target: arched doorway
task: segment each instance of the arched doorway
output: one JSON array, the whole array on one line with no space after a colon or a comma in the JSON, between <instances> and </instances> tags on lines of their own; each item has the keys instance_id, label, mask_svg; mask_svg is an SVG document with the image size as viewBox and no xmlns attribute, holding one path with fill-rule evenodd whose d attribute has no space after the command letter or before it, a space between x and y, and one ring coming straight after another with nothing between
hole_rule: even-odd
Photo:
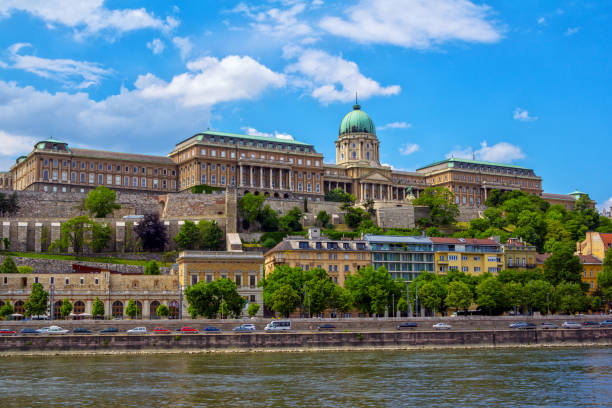
<instances>
[{"instance_id":1,"label":"arched doorway","mask_svg":"<svg viewBox=\"0 0 612 408\"><path fill-rule=\"evenodd\" d=\"M24 302L20 300L18 302L17 300L13 306L14 312L12 313L24 315ZM12 319L16 320L20 320L24 317L15 317Z\"/></svg>"},{"instance_id":2,"label":"arched doorway","mask_svg":"<svg viewBox=\"0 0 612 408\"><path fill-rule=\"evenodd\" d=\"M280 198L279 193L275 192L274 194L274 198L279 198L279 196Z\"/></svg>"},{"instance_id":3,"label":"arched doorway","mask_svg":"<svg viewBox=\"0 0 612 408\"><path fill-rule=\"evenodd\" d=\"M258 196L259 195L259 191L255 191L254 194L254 195Z\"/></svg>"},{"instance_id":4,"label":"arched doorway","mask_svg":"<svg viewBox=\"0 0 612 408\"><path fill-rule=\"evenodd\" d=\"M61 315L61 307L63 303L61 300L54 302L53 313L53 319L55 320L59 320L62 318Z\"/></svg>"},{"instance_id":5,"label":"arched doorway","mask_svg":"<svg viewBox=\"0 0 612 408\"><path fill-rule=\"evenodd\" d=\"M287 198L285 199L289 198L289 194L287 193L286 192L283 196L283 198Z\"/></svg>"},{"instance_id":6,"label":"arched doorway","mask_svg":"<svg viewBox=\"0 0 612 408\"><path fill-rule=\"evenodd\" d=\"M179 304L177 301L173 301L169 303L169 312L170 310L169 317L171 319L178 319L179 317Z\"/></svg>"},{"instance_id":7,"label":"arched doorway","mask_svg":"<svg viewBox=\"0 0 612 408\"><path fill-rule=\"evenodd\" d=\"M142 319L142 307L143 307L141 302L137 300L135 302L136 307L138 311L136 318L138 319Z\"/></svg>"},{"instance_id":8,"label":"arched doorway","mask_svg":"<svg viewBox=\"0 0 612 408\"><path fill-rule=\"evenodd\" d=\"M85 313L85 304L84 302L79 300L79 301L74 302L73 307L73 312L75 315L79 315L83 313Z\"/></svg>"},{"instance_id":9,"label":"arched doorway","mask_svg":"<svg viewBox=\"0 0 612 408\"><path fill-rule=\"evenodd\" d=\"M118 319L123 319L123 303L120 301L115 301L112 305L112 314L113 318Z\"/></svg>"},{"instance_id":10,"label":"arched doorway","mask_svg":"<svg viewBox=\"0 0 612 408\"><path fill-rule=\"evenodd\" d=\"M160 305L160 302L155 300L156 301L151 302L150 305L150 319L159 319L159 317L157 314L157 309Z\"/></svg>"}]
</instances>

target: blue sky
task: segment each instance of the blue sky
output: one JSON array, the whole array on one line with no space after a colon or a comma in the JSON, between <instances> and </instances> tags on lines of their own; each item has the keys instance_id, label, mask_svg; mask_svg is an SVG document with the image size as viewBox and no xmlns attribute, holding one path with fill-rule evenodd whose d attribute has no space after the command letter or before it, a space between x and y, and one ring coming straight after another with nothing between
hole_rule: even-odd
<instances>
[{"instance_id":1,"label":"blue sky","mask_svg":"<svg viewBox=\"0 0 612 408\"><path fill-rule=\"evenodd\" d=\"M294 138L314 144L330 163L334 156L334 141L342 116L351 109L356 91L363 109L373 117L381 144L381 161L399 169L412 170L451 155L512 163L534 168L547 192L567 193L577 188L590 193L599 205L612 204L610 133L612 122L612 3L605 1L535 1L401 0L333 1L311 0L146 2L138 1L0 0L0 144L0 167L7 169L17 156L29 152L35 141L52 137L75 146L166 155L177 142L206 129Z\"/></svg>"}]
</instances>

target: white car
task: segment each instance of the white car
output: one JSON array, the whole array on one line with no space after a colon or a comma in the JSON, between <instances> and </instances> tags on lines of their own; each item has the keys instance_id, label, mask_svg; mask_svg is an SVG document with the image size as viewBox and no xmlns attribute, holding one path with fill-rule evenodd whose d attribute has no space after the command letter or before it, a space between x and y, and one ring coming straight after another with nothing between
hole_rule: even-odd
<instances>
[{"instance_id":1,"label":"white car","mask_svg":"<svg viewBox=\"0 0 612 408\"><path fill-rule=\"evenodd\" d=\"M432 327L437 330L448 330L452 329L452 326L446 323L444 323L440 322L433 325Z\"/></svg>"},{"instance_id":2,"label":"white car","mask_svg":"<svg viewBox=\"0 0 612 408\"><path fill-rule=\"evenodd\" d=\"M135 327L135 328L127 330L126 332L129 334L146 334L147 332L147 328L145 327Z\"/></svg>"},{"instance_id":3,"label":"white car","mask_svg":"<svg viewBox=\"0 0 612 408\"><path fill-rule=\"evenodd\" d=\"M69 330L64 329L58 326L50 326L46 332L43 332L43 334L51 334L49 335L56 334L65 334L69 332Z\"/></svg>"},{"instance_id":4,"label":"white car","mask_svg":"<svg viewBox=\"0 0 612 408\"><path fill-rule=\"evenodd\" d=\"M37 329L37 330L39 334L46 334L50 329L50 327L41 327L43 328Z\"/></svg>"},{"instance_id":5,"label":"white car","mask_svg":"<svg viewBox=\"0 0 612 408\"><path fill-rule=\"evenodd\" d=\"M582 327L582 325L576 322L568 321L567 321L562 324L562 326L563 328L568 329L581 329Z\"/></svg>"}]
</instances>

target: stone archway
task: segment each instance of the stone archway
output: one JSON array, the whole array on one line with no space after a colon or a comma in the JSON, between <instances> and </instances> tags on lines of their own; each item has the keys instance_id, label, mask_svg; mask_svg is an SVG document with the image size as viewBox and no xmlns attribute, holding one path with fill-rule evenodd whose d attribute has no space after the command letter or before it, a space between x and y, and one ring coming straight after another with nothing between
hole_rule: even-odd
<instances>
[{"instance_id":1,"label":"stone archway","mask_svg":"<svg viewBox=\"0 0 612 408\"><path fill-rule=\"evenodd\" d=\"M150 319L159 319L159 317L157 314L157 309L160 305L160 302L156 300L155 300L150 303Z\"/></svg>"},{"instance_id":2,"label":"stone archway","mask_svg":"<svg viewBox=\"0 0 612 408\"><path fill-rule=\"evenodd\" d=\"M170 310L169 317L171 319L178 319L179 317L179 302L177 301L171 301L169 304L169 312Z\"/></svg>"},{"instance_id":3,"label":"stone archway","mask_svg":"<svg viewBox=\"0 0 612 408\"><path fill-rule=\"evenodd\" d=\"M62 318L61 313L61 308L63 303L61 300L54 302L53 311L53 319L55 320L59 320Z\"/></svg>"},{"instance_id":4,"label":"stone archway","mask_svg":"<svg viewBox=\"0 0 612 408\"><path fill-rule=\"evenodd\" d=\"M112 317L116 319L123 319L123 303L120 301L114 301L112 305Z\"/></svg>"},{"instance_id":5,"label":"stone archway","mask_svg":"<svg viewBox=\"0 0 612 408\"><path fill-rule=\"evenodd\" d=\"M80 301L75 301L73 307L73 312L75 315L79 315L80 314L85 313L85 304L84 302L79 300Z\"/></svg>"}]
</instances>

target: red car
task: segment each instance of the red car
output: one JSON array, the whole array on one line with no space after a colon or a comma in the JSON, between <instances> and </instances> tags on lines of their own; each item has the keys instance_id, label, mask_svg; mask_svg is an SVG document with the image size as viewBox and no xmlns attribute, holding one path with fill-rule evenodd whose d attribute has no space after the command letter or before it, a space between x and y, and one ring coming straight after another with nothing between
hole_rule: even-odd
<instances>
[{"instance_id":1,"label":"red car","mask_svg":"<svg viewBox=\"0 0 612 408\"><path fill-rule=\"evenodd\" d=\"M184 326L186 327L182 327L179 331L182 333L191 334L196 334L200 332L195 328L188 326Z\"/></svg>"},{"instance_id":2,"label":"red car","mask_svg":"<svg viewBox=\"0 0 612 408\"><path fill-rule=\"evenodd\" d=\"M16 333L16 331L8 329L0 329L0 335L15 335Z\"/></svg>"},{"instance_id":3,"label":"red car","mask_svg":"<svg viewBox=\"0 0 612 408\"><path fill-rule=\"evenodd\" d=\"M170 334L171 332L171 330L163 327L155 327L153 332L156 334Z\"/></svg>"}]
</instances>

